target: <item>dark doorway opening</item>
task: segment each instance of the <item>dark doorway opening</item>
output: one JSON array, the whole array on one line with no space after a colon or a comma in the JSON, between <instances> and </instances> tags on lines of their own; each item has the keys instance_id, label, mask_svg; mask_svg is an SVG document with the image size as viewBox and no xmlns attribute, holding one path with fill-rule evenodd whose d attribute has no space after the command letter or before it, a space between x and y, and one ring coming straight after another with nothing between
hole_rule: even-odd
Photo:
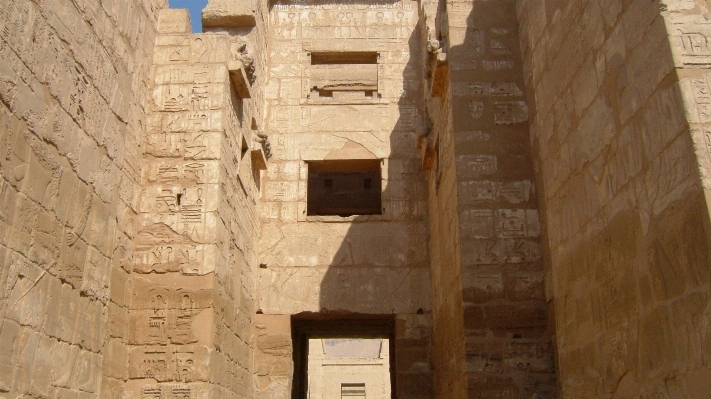
<instances>
[{"instance_id":1,"label":"dark doorway opening","mask_svg":"<svg viewBox=\"0 0 711 399\"><path fill-rule=\"evenodd\" d=\"M340 160L312 161L308 163L307 200L307 215L336 215L341 216L382 214L382 200L381 161L377 159L359 160Z\"/></svg>"},{"instance_id":2,"label":"dark doorway opening","mask_svg":"<svg viewBox=\"0 0 711 399\"><path fill-rule=\"evenodd\" d=\"M396 357L395 336L395 315L365 315L359 314L337 315L327 315L315 313L302 313L291 317L294 370L292 385L292 399L308 399L309 379L308 370L309 340L318 339L387 339L389 347L390 398L396 399L396 382L395 361Z\"/></svg>"}]
</instances>

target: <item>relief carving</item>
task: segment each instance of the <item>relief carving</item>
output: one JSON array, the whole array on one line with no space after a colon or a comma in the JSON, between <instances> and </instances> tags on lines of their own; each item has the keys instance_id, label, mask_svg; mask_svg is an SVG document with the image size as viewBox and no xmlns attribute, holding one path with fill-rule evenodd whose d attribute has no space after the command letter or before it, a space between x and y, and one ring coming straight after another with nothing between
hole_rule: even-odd
<instances>
[{"instance_id":1,"label":"relief carving","mask_svg":"<svg viewBox=\"0 0 711 399\"><path fill-rule=\"evenodd\" d=\"M197 342L197 338L192 329L192 322L195 316L205 309L210 307L212 302L208 290L194 291L182 288L174 289L142 284L134 286L131 315L132 333L131 342L135 344L152 345L178 344L183 345Z\"/></svg>"},{"instance_id":2,"label":"relief carving","mask_svg":"<svg viewBox=\"0 0 711 399\"><path fill-rule=\"evenodd\" d=\"M132 349L129 355L129 378L152 378L159 382L175 381L180 382L206 381L209 362L209 352L208 347L192 345L185 346L159 346L141 347Z\"/></svg>"}]
</instances>

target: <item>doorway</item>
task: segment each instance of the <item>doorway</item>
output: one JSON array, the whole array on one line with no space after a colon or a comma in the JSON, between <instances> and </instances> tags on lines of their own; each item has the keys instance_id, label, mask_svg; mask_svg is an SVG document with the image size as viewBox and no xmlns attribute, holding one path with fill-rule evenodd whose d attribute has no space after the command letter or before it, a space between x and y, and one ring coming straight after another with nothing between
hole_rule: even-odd
<instances>
[{"instance_id":1,"label":"doorway","mask_svg":"<svg viewBox=\"0 0 711 399\"><path fill-rule=\"evenodd\" d=\"M292 330L294 370L292 388L292 399L305 399L340 398L344 399L369 398L395 398L395 320L394 315L370 315L350 314L346 316L335 316L312 313L307 313L292 316L291 323Z\"/></svg>"}]
</instances>

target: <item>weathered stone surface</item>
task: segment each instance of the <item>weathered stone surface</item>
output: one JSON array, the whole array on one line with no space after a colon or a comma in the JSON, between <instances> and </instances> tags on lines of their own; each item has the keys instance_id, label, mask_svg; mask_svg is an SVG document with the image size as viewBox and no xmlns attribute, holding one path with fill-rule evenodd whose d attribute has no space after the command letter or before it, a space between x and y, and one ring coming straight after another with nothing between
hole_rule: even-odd
<instances>
[{"instance_id":1,"label":"weathered stone surface","mask_svg":"<svg viewBox=\"0 0 711 399\"><path fill-rule=\"evenodd\" d=\"M365 324L391 316L395 385L378 381L378 392L404 398L705 397L710 388L709 282L709 191L711 187L711 7L702 0L458 1L333 2L210 0L201 14L205 33L192 33L188 10L168 9L166 0L8 0L0 9L0 396L42 398L288 398L308 370L292 361L301 351L292 334L291 316L333 322L351 315ZM318 389L338 394L335 376ZM313 212L314 194L328 203Z\"/></svg>"},{"instance_id":2,"label":"weathered stone surface","mask_svg":"<svg viewBox=\"0 0 711 399\"><path fill-rule=\"evenodd\" d=\"M256 10L252 0L231 1L227 0L209 0L207 5L202 12L202 22L204 27L218 27L222 28L243 27L251 27L255 25Z\"/></svg>"}]
</instances>

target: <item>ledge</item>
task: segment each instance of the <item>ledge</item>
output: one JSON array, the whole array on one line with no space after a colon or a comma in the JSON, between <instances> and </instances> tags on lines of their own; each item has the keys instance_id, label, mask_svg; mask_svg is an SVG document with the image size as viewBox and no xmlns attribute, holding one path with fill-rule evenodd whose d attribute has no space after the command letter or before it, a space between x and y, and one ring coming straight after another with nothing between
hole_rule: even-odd
<instances>
[{"instance_id":1,"label":"ledge","mask_svg":"<svg viewBox=\"0 0 711 399\"><path fill-rule=\"evenodd\" d=\"M449 64L446 53L438 53L433 63L432 78L432 84L430 90L431 97L441 97L444 93L447 83Z\"/></svg>"},{"instance_id":2,"label":"ledge","mask_svg":"<svg viewBox=\"0 0 711 399\"><path fill-rule=\"evenodd\" d=\"M242 63L239 61L229 61L228 68L230 76L230 80L239 98L251 98L251 86L250 84Z\"/></svg>"},{"instance_id":3,"label":"ledge","mask_svg":"<svg viewBox=\"0 0 711 399\"><path fill-rule=\"evenodd\" d=\"M252 164L252 168L260 170L267 170L267 159L262 147L260 143L259 145L250 150L251 154Z\"/></svg>"}]
</instances>

